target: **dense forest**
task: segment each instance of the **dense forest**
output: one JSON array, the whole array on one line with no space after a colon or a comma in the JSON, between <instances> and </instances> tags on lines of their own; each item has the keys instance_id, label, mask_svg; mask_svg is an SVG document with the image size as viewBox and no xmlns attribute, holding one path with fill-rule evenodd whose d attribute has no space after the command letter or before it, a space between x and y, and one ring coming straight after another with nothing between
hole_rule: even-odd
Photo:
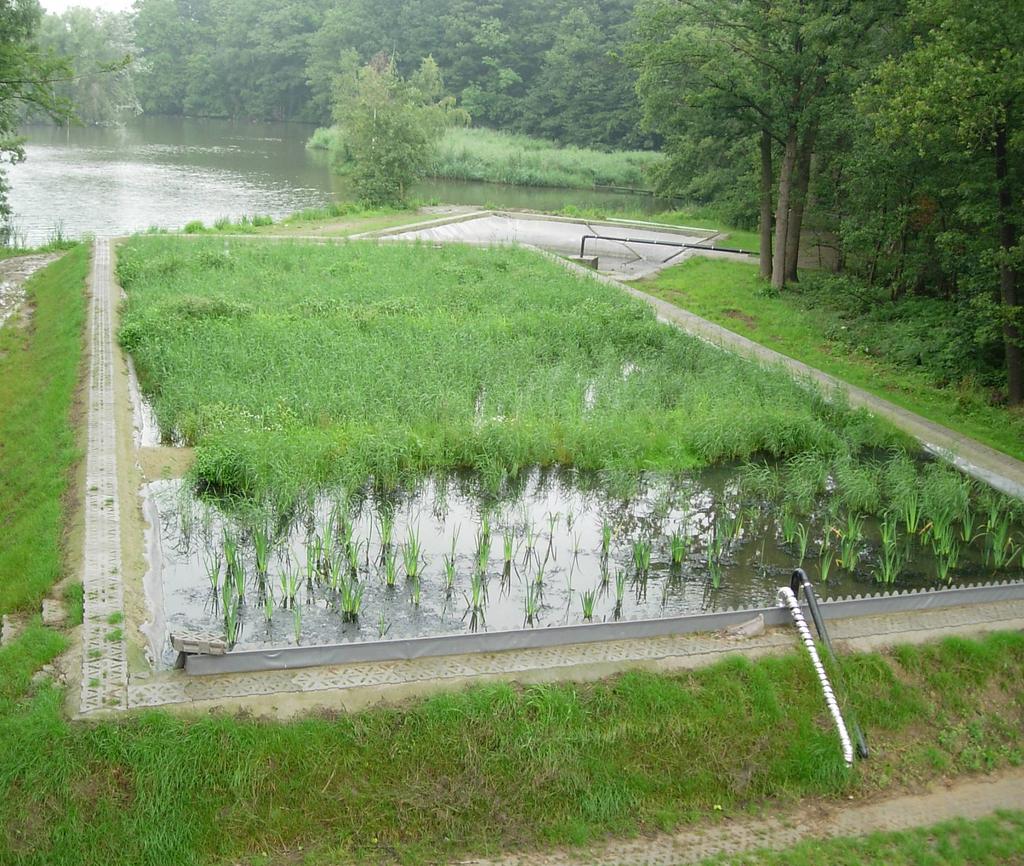
<instances>
[{"instance_id":1,"label":"dense forest","mask_svg":"<svg viewBox=\"0 0 1024 866\"><path fill-rule=\"evenodd\" d=\"M568 143L622 148L651 144L651 135L641 130L639 106L635 95L635 72L622 59L632 28L633 0L348 0L138 0L131 14L116 15L79 9L47 18L40 35L43 45L75 57L83 79L68 87L84 123L112 123L137 110L152 114L299 121L324 124L331 120L334 86L342 58L354 51L363 63L382 52L394 57L399 73L410 74L430 55L436 61L447 87L478 125L537 135ZM127 53L136 58L129 72L113 81L91 71Z\"/></svg>"},{"instance_id":2,"label":"dense forest","mask_svg":"<svg viewBox=\"0 0 1024 866\"><path fill-rule=\"evenodd\" d=\"M113 123L137 113L285 120L356 127L355 115L347 115L354 69L388 61L394 82L402 82L431 60L442 93L474 125L606 149L657 147L664 151L651 179L660 191L713 208L725 224L761 229L761 272L775 292L802 279L797 258L809 232L830 249L835 291L897 301L913 297L930 303L902 306L944 343L921 339L917 364L936 368L938 379L992 390L997 400L1024 402L1021 335L1024 321L1017 277L1024 262L1021 228L1024 223L1024 20L1018 0L968 4L947 0L412 0L137 0L131 14L113 15L81 10L46 17L38 33L42 50L70 57L77 74L55 89L87 123Z\"/></svg>"}]
</instances>

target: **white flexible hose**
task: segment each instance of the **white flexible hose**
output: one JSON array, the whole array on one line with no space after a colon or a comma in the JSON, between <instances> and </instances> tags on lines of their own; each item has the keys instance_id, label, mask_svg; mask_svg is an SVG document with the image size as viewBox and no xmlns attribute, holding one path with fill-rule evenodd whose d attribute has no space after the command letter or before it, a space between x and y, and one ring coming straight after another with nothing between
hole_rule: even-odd
<instances>
[{"instance_id":1,"label":"white flexible hose","mask_svg":"<svg viewBox=\"0 0 1024 866\"><path fill-rule=\"evenodd\" d=\"M788 607L792 617L810 657L819 679L827 706L835 722L841 742L844 761L849 768L853 765L853 747L834 692L820 658L814 641L795 594L789 587L780 587L778 593L778 602Z\"/></svg>"}]
</instances>

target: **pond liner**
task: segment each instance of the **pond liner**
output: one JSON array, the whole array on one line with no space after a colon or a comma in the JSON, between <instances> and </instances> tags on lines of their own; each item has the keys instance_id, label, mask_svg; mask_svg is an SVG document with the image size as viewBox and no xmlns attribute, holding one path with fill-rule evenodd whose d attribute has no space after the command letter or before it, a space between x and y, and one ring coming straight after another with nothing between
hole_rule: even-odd
<instances>
[{"instance_id":1,"label":"pond liner","mask_svg":"<svg viewBox=\"0 0 1024 866\"><path fill-rule=\"evenodd\" d=\"M717 631L746 622L761 614L767 627L788 625L791 617L787 609L777 606L769 608L743 609L653 619L570 625L469 634L457 634L395 640L271 648L230 652L222 655L185 654L177 662L190 675L209 675L295 669L328 665L409 660L433 657L546 648L596 642L639 639ZM1024 581L1007 581L982 585L841 598L821 602L819 608L824 620L938 609L968 605L1024 600Z\"/></svg>"}]
</instances>

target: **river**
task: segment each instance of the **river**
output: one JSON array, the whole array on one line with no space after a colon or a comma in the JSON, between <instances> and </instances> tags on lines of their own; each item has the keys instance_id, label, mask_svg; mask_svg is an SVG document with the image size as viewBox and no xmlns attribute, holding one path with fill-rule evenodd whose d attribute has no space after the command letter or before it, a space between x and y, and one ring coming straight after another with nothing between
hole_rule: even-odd
<instances>
[{"instance_id":1,"label":"river","mask_svg":"<svg viewBox=\"0 0 1024 866\"><path fill-rule=\"evenodd\" d=\"M19 244L40 244L59 233L75 238L87 233L118 235L153 227L178 228L194 218L209 223L219 218L259 213L280 217L301 209L351 197L343 181L331 172L325 155L304 148L313 127L299 124L233 122L224 120L145 117L118 128L32 126L25 130L27 161L8 169L15 238ZM627 208L648 212L659 210L660 203L647 197L586 190L514 187L496 184L428 181L418 186L413 195L427 202L554 210L570 205L616 210Z\"/></svg>"}]
</instances>

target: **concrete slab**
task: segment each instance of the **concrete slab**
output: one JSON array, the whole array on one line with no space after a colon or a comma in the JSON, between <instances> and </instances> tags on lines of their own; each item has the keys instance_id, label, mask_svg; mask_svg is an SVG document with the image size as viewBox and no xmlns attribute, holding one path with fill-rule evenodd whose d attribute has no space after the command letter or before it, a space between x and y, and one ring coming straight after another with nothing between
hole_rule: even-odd
<instances>
[{"instance_id":1,"label":"concrete slab","mask_svg":"<svg viewBox=\"0 0 1024 866\"><path fill-rule=\"evenodd\" d=\"M621 279L632 280L650 276L697 253L692 250L680 248L678 244L713 244L714 233L694 229L653 229L641 224L575 220L507 213L490 213L469 219L381 235L381 239L440 243L458 243L488 246L515 244L532 246L564 256L580 256L582 239L589 234L617 240L587 239L585 256L597 258L598 270Z\"/></svg>"}]
</instances>

